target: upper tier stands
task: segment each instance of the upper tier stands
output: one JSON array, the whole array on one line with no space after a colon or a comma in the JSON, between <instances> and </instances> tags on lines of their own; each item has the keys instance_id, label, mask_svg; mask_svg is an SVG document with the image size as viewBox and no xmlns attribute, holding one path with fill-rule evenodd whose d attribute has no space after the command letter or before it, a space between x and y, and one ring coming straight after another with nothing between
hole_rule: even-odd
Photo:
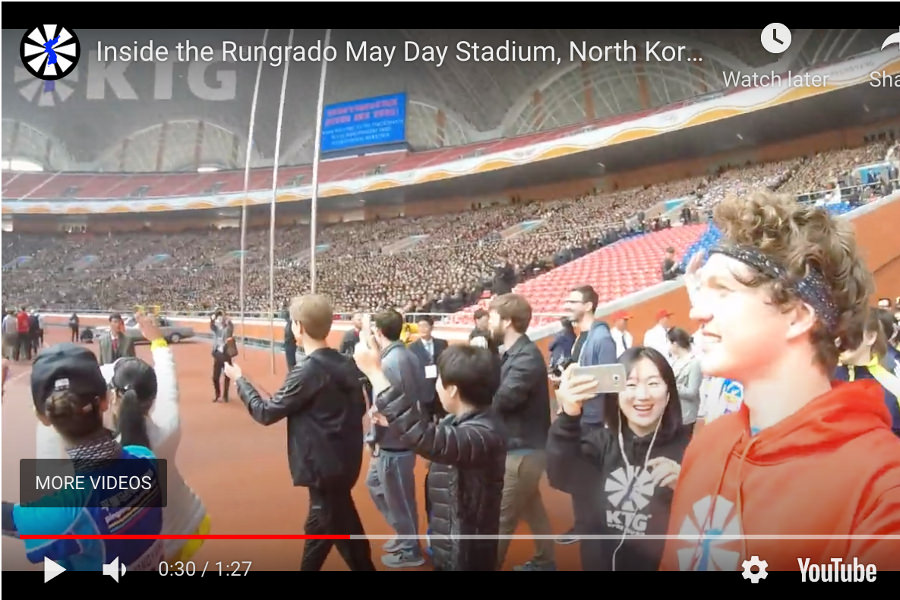
<instances>
[{"instance_id":1,"label":"upper tier stands","mask_svg":"<svg viewBox=\"0 0 900 600\"><path fill-rule=\"evenodd\" d=\"M317 291L331 295L339 311L374 310L390 305L411 312L453 313L476 302L491 288L495 265L507 259L514 266L520 290L532 298L536 313L559 313L562 295L575 285L592 283L604 299L613 299L659 281L664 247L673 245L681 257L715 241L703 236L703 226L677 227L633 238L654 228L641 229L633 217L662 201L689 196L694 207L710 207L726 194L747 193L749 186L783 189L797 172L806 173L804 160L789 160L606 194L493 207L460 213L366 222L350 222L320 228L318 242L325 250L317 254ZM107 235L85 234L64 235L7 233L3 237L4 302L49 308L125 309L136 304L159 305L174 311L206 310L221 305L236 311L240 306L240 260L232 258L240 248L239 229L212 229L171 235L154 232ZM309 290L307 227L276 228L275 251L276 305ZM265 311L269 305L268 229L260 228L247 231L245 286L247 312ZM823 177L812 180L811 189L824 189L854 179L835 168L870 163L884 156L887 144L872 144L866 147L818 155ZM861 194L858 188L847 190L833 210L849 210L849 201L863 202L894 184L878 182ZM408 250L390 254L383 251L412 236L426 236ZM499 233L534 220L541 224L503 241ZM817 203L834 202L837 196L834 190L811 198ZM669 213L676 224L681 215L677 207ZM702 210L692 216L703 223L707 216ZM165 261L149 258L165 254Z\"/></svg>"}]
</instances>

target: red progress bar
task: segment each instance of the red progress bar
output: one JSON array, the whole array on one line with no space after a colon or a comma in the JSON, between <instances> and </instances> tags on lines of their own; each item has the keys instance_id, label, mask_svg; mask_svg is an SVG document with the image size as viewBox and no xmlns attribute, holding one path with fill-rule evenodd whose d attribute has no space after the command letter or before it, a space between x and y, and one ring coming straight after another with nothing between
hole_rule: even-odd
<instances>
[{"instance_id":1,"label":"red progress bar","mask_svg":"<svg viewBox=\"0 0 900 600\"><path fill-rule=\"evenodd\" d=\"M47 540L197 540L283 540L306 540L310 539L331 540L351 540L351 535L291 535L273 534L271 535L20 535L18 539Z\"/></svg>"}]
</instances>

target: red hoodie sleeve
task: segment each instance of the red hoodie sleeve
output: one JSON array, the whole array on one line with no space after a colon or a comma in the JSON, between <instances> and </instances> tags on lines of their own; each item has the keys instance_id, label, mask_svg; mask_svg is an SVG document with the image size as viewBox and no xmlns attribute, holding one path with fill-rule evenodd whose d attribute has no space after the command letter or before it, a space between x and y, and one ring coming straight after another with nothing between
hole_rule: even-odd
<instances>
[{"instance_id":1,"label":"red hoodie sleeve","mask_svg":"<svg viewBox=\"0 0 900 600\"><path fill-rule=\"evenodd\" d=\"M895 486L882 493L866 513L854 528L853 534L861 536L874 535L900 535L900 486ZM878 571L895 571L900 570L900 539L853 539L850 543L847 559L858 558L860 563L875 564Z\"/></svg>"}]
</instances>

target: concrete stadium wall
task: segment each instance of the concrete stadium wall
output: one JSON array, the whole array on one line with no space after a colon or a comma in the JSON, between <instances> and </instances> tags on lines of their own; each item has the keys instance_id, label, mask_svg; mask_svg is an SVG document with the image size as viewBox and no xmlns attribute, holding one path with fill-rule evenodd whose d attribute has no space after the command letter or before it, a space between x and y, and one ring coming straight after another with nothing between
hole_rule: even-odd
<instances>
[{"instance_id":1,"label":"concrete stadium wall","mask_svg":"<svg viewBox=\"0 0 900 600\"><path fill-rule=\"evenodd\" d=\"M896 235L896 228L900 221L900 192L892 196L853 211L845 217L850 218L867 264L874 274L876 281L876 297L900 297L900 236ZM664 308L674 313L672 324L693 333L698 325L689 318L690 305L681 280L662 283L601 306L597 316L606 317L620 310L626 310L633 316L628 325L637 343L641 343L644 332L655 324L655 313ZM233 317L235 324L235 335L239 338L244 332L257 343L273 339L277 345L283 341L284 322L276 319L272 328L270 320L246 319L243 329L239 319ZM434 335L454 343L465 343L472 327L435 324ZM545 357L549 357L549 345L558 326L554 324L530 330L528 335L537 342ZM193 327L199 336L209 336L208 318L182 318L172 315L171 319L175 324ZM336 322L328 339L329 345L338 348L344 334L352 325L346 322ZM85 315L80 315L81 325L104 326L108 324L107 315ZM67 322L68 315L49 314L45 317L48 322L61 326Z\"/></svg>"}]
</instances>

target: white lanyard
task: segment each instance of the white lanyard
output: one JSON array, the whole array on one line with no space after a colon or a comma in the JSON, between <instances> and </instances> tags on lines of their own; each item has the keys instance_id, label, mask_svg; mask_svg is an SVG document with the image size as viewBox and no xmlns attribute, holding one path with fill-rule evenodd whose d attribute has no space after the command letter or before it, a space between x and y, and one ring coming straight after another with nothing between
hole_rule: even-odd
<instances>
[{"instance_id":1,"label":"white lanyard","mask_svg":"<svg viewBox=\"0 0 900 600\"><path fill-rule=\"evenodd\" d=\"M624 417L620 410L619 416L618 439L619 448L624 462L626 466L626 477L628 472L632 471L632 467L625 451L622 430L622 420ZM654 443L661 424L665 408L664 404L663 414L660 415L644 459L643 470L646 471ZM626 492L622 502L629 500L641 470L634 470L625 488ZM617 553L621 548L627 536L628 523L623 523L623 533L619 543L613 553L612 560L612 571L615 571L615 561Z\"/></svg>"}]
</instances>

